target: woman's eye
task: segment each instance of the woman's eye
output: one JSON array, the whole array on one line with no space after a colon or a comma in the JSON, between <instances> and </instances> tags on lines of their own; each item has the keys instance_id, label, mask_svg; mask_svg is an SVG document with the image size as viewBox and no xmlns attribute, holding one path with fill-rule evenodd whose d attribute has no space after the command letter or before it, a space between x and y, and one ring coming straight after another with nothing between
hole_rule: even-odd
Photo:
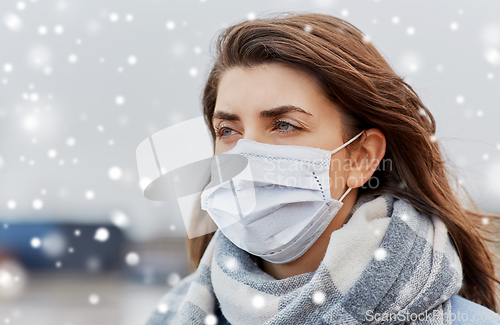
<instances>
[{"instance_id":1,"label":"woman's eye","mask_svg":"<svg viewBox=\"0 0 500 325\"><path fill-rule=\"evenodd\" d=\"M290 124L286 122L279 122L277 126L278 129L284 131L290 130L293 126Z\"/></svg>"},{"instance_id":2,"label":"woman's eye","mask_svg":"<svg viewBox=\"0 0 500 325\"><path fill-rule=\"evenodd\" d=\"M235 131L231 129L226 127L222 127L218 129L216 135L219 137L224 138L229 136Z\"/></svg>"},{"instance_id":3,"label":"woman's eye","mask_svg":"<svg viewBox=\"0 0 500 325\"><path fill-rule=\"evenodd\" d=\"M226 128L222 130L222 136L229 136L233 130Z\"/></svg>"},{"instance_id":4,"label":"woman's eye","mask_svg":"<svg viewBox=\"0 0 500 325\"><path fill-rule=\"evenodd\" d=\"M274 122L274 126L278 131L279 132L291 132L301 130L301 128L293 125L285 121L281 121L279 120Z\"/></svg>"}]
</instances>

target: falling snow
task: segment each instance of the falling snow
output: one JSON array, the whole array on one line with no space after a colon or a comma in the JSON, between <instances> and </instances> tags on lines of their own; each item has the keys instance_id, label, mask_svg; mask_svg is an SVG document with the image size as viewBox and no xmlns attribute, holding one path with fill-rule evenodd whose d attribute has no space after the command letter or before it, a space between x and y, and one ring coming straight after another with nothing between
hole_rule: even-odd
<instances>
[{"instance_id":1,"label":"falling snow","mask_svg":"<svg viewBox=\"0 0 500 325\"><path fill-rule=\"evenodd\" d=\"M119 19L119 15L116 13L111 13L109 16L109 20L112 22L117 22Z\"/></svg>"},{"instance_id":2,"label":"falling snow","mask_svg":"<svg viewBox=\"0 0 500 325\"><path fill-rule=\"evenodd\" d=\"M23 27L23 23L21 19L16 14L12 13L8 13L4 15L4 23L6 27L12 31L16 32L22 29Z\"/></svg>"},{"instance_id":3,"label":"falling snow","mask_svg":"<svg viewBox=\"0 0 500 325\"><path fill-rule=\"evenodd\" d=\"M54 32L59 35L60 33L61 35L64 31L64 30L63 26L59 25L58 25L54 27Z\"/></svg>"},{"instance_id":4,"label":"falling snow","mask_svg":"<svg viewBox=\"0 0 500 325\"><path fill-rule=\"evenodd\" d=\"M77 56L74 54L70 54L68 57L68 61L71 63L76 63L78 60Z\"/></svg>"},{"instance_id":5,"label":"falling snow","mask_svg":"<svg viewBox=\"0 0 500 325\"><path fill-rule=\"evenodd\" d=\"M160 313L164 314L165 313L169 310L168 305L165 303L160 303L157 307L157 311Z\"/></svg>"},{"instance_id":6,"label":"falling snow","mask_svg":"<svg viewBox=\"0 0 500 325\"><path fill-rule=\"evenodd\" d=\"M38 210L42 209L43 205L43 201L40 199L35 199L32 203L32 205L33 209Z\"/></svg>"},{"instance_id":7,"label":"falling snow","mask_svg":"<svg viewBox=\"0 0 500 325\"><path fill-rule=\"evenodd\" d=\"M108 174L109 178L114 181L121 179L123 173L121 168L117 166L113 166L109 169Z\"/></svg>"},{"instance_id":8,"label":"falling snow","mask_svg":"<svg viewBox=\"0 0 500 325\"><path fill-rule=\"evenodd\" d=\"M137 64L137 58L134 56L129 56L127 60L127 61L130 65L134 65Z\"/></svg>"},{"instance_id":9,"label":"falling snow","mask_svg":"<svg viewBox=\"0 0 500 325\"><path fill-rule=\"evenodd\" d=\"M257 309L261 309L265 304L265 298L263 296L259 295L254 295L256 296L252 297L252 301L251 302L253 307Z\"/></svg>"},{"instance_id":10,"label":"falling snow","mask_svg":"<svg viewBox=\"0 0 500 325\"><path fill-rule=\"evenodd\" d=\"M204 323L206 325L216 325L218 321L218 320L216 316L212 314L208 314L205 318Z\"/></svg>"},{"instance_id":11,"label":"falling snow","mask_svg":"<svg viewBox=\"0 0 500 325\"><path fill-rule=\"evenodd\" d=\"M95 195L93 191L91 190L87 190L85 193L85 198L88 200L93 200Z\"/></svg>"},{"instance_id":12,"label":"falling snow","mask_svg":"<svg viewBox=\"0 0 500 325\"><path fill-rule=\"evenodd\" d=\"M377 249L374 254L375 259L378 261L384 260L387 256L387 253L385 249L381 247Z\"/></svg>"},{"instance_id":13,"label":"falling snow","mask_svg":"<svg viewBox=\"0 0 500 325\"><path fill-rule=\"evenodd\" d=\"M125 261L126 259L126 263L130 266L134 266L138 264L140 260L140 259L139 255L135 252L129 252L126 256Z\"/></svg>"},{"instance_id":14,"label":"falling snow","mask_svg":"<svg viewBox=\"0 0 500 325\"><path fill-rule=\"evenodd\" d=\"M54 149L50 149L47 153L48 157L51 158L55 158L57 155L57 151Z\"/></svg>"},{"instance_id":15,"label":"falling snow","mask_svg":"<svg viewBox=\"0 0 500 325\"><path fill-rule=\"evenodd\" d=\"M230 270L235 270L237 267L238 263L236 259L237 258L232 257L228 259L225 264L226 264L226 267Z\"/></svg>"},{"instance_id":16,"label":"falling snow","mask_svg":"<svg viewBox=\"0 0 500 325\"><path fill-rule=\"evenodd\" d=\"M12 200L8 200L10 201L7 201L7 207L9 210L13 210L15 209L17 205L16 201Z\"/></svg>"},{"instance_id":17,"label":"falling snow","mask_svg":"<svg viewBox=\"0 0 500 325\"><path fill-rule=\"evenodd\" d=\"M175 272L172 273L168 275L167 280L168 285L173 286L174 286L179 282L181 278L179 274Z\"/></svg>"},{"instance_id":18,"label":"falling snow","mask_svg":"<svg viewBox=\"0 0 500 325\"><path fill-rule=\"evenodd\" d=\"M185 83L198 84L206 77L206 64L208 31L224 24L225 18L222 14L209 10L212 1L201 0L192 4L213 17L214 25L202 26L188 15L182 18L165 10L158 25L143 31L145 36L159 33L163 40L160 49L145 37L140 40L128 36L147 25L149 17L141 11L100 4L92 10L102 15L78 15L78 1L59 0L50 5L54 15L34 19L32 14L40 12L43 1L26 0L12 2L2 16L6 37L19 40L18 50L10 49L0 64L1 84L5 100L0 105L0 122L17 148L9 153L6 146L0 148L0 176L10 182L17 175L22 185L28 178L32 184L31 190L8 189L1 199L4 214L13 216L53 214L56 200L66 200L71 209L88 209L89 213L99 213L103 222L110 223L124 231L141 232L146 222L135 223L136 216L150 213L137 213L127 205L145 201L140 190L151 184L151 179L134 177L134 143L151 134L149 124L157 131L165 126L181 121L194 112L195 101L187 101L187 90L175 88ZM444 110L449 103L451 114L447 116L442 131L444 135L456 134L457 130L473 132L486 144L471 147L465 142L459 149L468 166L476 162L484 167L484 179L473 184L473 178L467 178L470 184L494 197L500 195L500 139L495 133L487 134L498 115L491 91L498 88L497 70L500 65L500 22L479 19L476 27L466 23L474 13L456 7L437 12L442 19L423 21L414 20L405 13L385 7L384 0L376 3L385 9L364 14L354 8L341 8L336 0L311 0L308 5L329 8L338 16L347 20L355 19L369 27L363 35L364 43L389 44L387 48L379 48L395 61L396 70L425 89L427 80L439 80L439 87L432 85L427 90L431 99L437 94L447 102L436 110ZM57 235L32 234L23 241L36 254L46 253L61 257L51 260L50 266L55 273L65 272L69 264L62 256L70 253L74 259L85 251L79 244L87 236L103 247L110 242L110 229L103 227L87 231L83 226L69 234L75 246L68 247ZM132 249L119 259L132 271L146 266L146 255ZM184 225L173 217L165 223L162 235L174 236L184 231ZM101 302L100 294L90 289L79 295L79 299L93 308ZM434 35L449 44L436 57L434 48L424 45ZM0 287L20 280L19 276L0 269ZM88 270L99 270L103 264L98 258L81 256ZM253 20L261 13L259 8L240 8L244 19ZM183 274L173 272L160 280L171 286L178 284ZM267 304L263 295L251 297L250 307L261 309ZM101 209L101 205L112 196L113 190L119 191L123 199ZM327 300L324 291L314 291L311 300L319 306ZM237 259L229 258L225 264L226 269L237 271L240 266ZM456 79L464 62L475 74ZM387 252L380 247L374 253L374 258L379 261L387 258ZM203 321L208 325L214 325L219 321L215 315L209 313ZM454 49L477 40L478 45L457 53ZM163 302L156 306L158 313L167 313L170 307ZM16 323L15 314L0 318L5 323ZM4 232L13 230L13 221L3 223ZM128 184L138 201L129 202ZM304 32L314 34L313 26L304 25ZM481 224L488 226L494 221L484 217ZM428 134L430 142L439 140L435 134ZM485 101L476 100L478 88ZM130 44L119 45L122 35ZM382 236L380 229L373 229L373 235ZM165 206L152 204L157 212ZM418 109L418 115L427 116L423 109ZM458 178L459 184L465 184L465 178ZM154 0L155 6L161 6L163 2ZM92 79L83 77L87 70ZM409 217L404 214L399 217L405 221ZM106 162L100 157L111 157ZM433 114L436 108L428 106ZM149 78L142 82L141 75ZM18 133L20 141L14 142ZM70 85L75 91L67 91Z\"/></svg>"},{"instance_id":19,"label":"falling snow","mask_svg":"<svg viewBox=\"0 0 500 325\"><path fill-rule=\"evenodd\" d=\"M30 244L33 248L39 248L41 245L41 240L37 237L35 237L31 239Z\"/></svg>"},{"instance_id":20,"label":"falling snow","mask_svg":"<svg viewBox=\"0 0 500 325\"><path fill-rule=\"evenodd\" d=\"M70 137L66 139L66 143L69 147L73 147L74 146L76 142L75 138L71 137Z\"/></svg>"},{"instance_id":21,"label":"falling snow","mask_svg":"<svg viewBox=\"0 0 500 325\"><path fill-rule=\"evenodd\" d=\"M95 294L91 294L88 298L88 300L90 304L95 305L99 303L100 299L99 295Z\"/></svg>"},{"instance_id":22,"label":"falling snow","mask_svg":"<svg viewBox=\"0 0 500 325\"><path fill-rule=\"evenodd\" d=\"M4 72L8 73L12 72L13 68L12 64L8 63L5 63L3 67Z\"/></svg>"},{"instance_id":23,"label":"falling snow","mask_svg":"<svg viewBox=\"0 0 500 325\"><path fill-rule=\"evenodd\" d=\"M193 77L197 76L198 72L198 69L197 69L193 67L189 69L189 74L192 78Z\"/></svg>"},{"instance_id":24,"label":"falling snow","mask_svg":"<svg viewBox=\"0 0 500 325\"><path fill-rule=\"evenodd\" d=\"M98 241L103 242L107 241L109 238L109 233L108 229L104 228L105 227L101 227L97 229L94 236L94 239Z\"/></svg>"},{"instance_id":25,"label":"falling snow","mask_svg":"<svg viewBox=\"0 0 500 325\"><path fill-rule=\"evenodd\" d=\"M123 105L125 101L124 97L122 96L117 96L115 99L115 103L118 105Z\"/></svg>"},{"instance_id":26,"label":"falling snow","mask_svg":"<svg viewBox=\"0 0 500 325\"><path fill-rule=\"evenodd\" d=\"M325 300L326 296L324 292L320 291L315 291L312 298L314 303L320 305L318 304L322 304Z\"/></svg>"},{"instance_id":27,"label":"falling snow","mask_svg":"<svg viewBox=\"0 0 500 325\"><path fill-rule=\"evenodd\" d=\"M128 216L124 213L123 212L118 210L115 210L111 212L111 220L114 225L120 228L124 228L129 226L130 222Z\"/></svg>"},{"instance_id":28,"label":"falling snow","mask_svg":"<svg viewBox=\"0 0 500 325\"><path fill-rule=\"evenodd\" d=\"M166 25L165 25L168 31L169 30L173 30L175 27L175 22L173 21L167 21Z\"/></svg>"}]
</instances>

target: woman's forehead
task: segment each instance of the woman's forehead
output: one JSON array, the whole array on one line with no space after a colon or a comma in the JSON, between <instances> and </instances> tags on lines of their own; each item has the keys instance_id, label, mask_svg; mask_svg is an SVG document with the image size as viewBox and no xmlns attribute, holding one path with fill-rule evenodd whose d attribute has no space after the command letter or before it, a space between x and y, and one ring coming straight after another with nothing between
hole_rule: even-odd
<instances>
[{"instance_id":1,"label":"woman's forehead","mask_svg":"<svg viewBox=\"0 0 500 325\"><path fill-rule=\"evenodd\" d=\"M292 68L285 65L273 64L260 65L252 68L246 68L234 67L224 72L224 73L219 81L215 112L221 111L235 114L249 111L258 112L282 106L291 105L298 107L308 112L313 115L318 114L323 106L332 104L317 84L313 77L301 70Z\"/></svg>"}]
</instances>

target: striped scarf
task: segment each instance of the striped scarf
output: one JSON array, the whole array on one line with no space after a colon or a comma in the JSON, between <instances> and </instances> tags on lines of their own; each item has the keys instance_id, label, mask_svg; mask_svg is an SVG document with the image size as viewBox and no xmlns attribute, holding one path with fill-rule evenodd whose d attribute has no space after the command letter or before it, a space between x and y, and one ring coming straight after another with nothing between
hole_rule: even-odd
<instances>
[{"instance_id":1,"label":"striped scarf","mask_svg":"<svg viewBox=\"0 0 500 325\"><path fill-rule=\"evenodd\" d=\"M462 282L462 265L444 224L438 217L422 214L406 202L387 196L362 195L357 201L351 212L350 217L343 227L333 232L324 258L316 271L278 280L261 270L253 257L230 242L218 229L209 244L196 271L183 279L164 296L146 325L173 324L216 324L215 311L218 307L230 324L393 324L400 323L429 324L451 324L451 303L449 298L459 292Z\"/></svg>"}]
</instances>

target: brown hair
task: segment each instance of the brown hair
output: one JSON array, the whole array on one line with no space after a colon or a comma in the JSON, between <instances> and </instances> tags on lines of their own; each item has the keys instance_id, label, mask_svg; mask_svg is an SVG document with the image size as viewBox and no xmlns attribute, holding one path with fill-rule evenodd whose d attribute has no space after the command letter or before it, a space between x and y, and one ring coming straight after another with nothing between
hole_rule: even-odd
<instances>
[{"instance_id":1,"label":"brown hair","mask_svg":"<svg viewBox=\"0 0 500 325\"><path fill-rule=\"evenodd\" d=\"M344 20L332 16L315 13L279 13L274 17L260 18L238 23L223 30L216 41L216 58L205 87L202 100L206 122L215 138L212 120L216 101L218 85L223 72L232 67L249 67L265 63L280 62L310 73L317 81L331 101L340 106L344 124L343 136L345 142L363 129L376 128L384 133L387 142L384 162L390 161L395 168L378 168L370 180L377 179L377 188L360 188L359 193L387 194L410 203L418 210L429 215L435 214L443 220L456 247L462 263L464 279L459 295L498 312L497 294L499 281L495 273L495 255L488 246L497 241L492 235L499 232L488 222L498 220L499 216L484 213L474 204L465 190L461 189L444 158L435 137L436 125L433 116L409 84L396 74L387 62L360 30ZM196 269L213 233L187 240L192 270Z\"/></svg>"}]
</instances>

